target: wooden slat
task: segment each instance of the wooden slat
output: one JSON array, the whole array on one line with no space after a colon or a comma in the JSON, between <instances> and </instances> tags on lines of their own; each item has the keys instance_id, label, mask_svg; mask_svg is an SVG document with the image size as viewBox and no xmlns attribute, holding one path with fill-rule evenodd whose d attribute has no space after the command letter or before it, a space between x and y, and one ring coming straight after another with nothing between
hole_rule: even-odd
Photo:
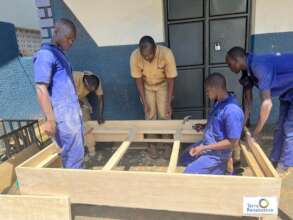
<instances>
[{"instance_id":1,"label":"wooden slat","mask_svg":"<svg viewBox=\"0 0 293 220\"><path fill-rule=\"evenodd\" d=\"M169 164L167 172L170 173L174 173L176 170L178 158L180 147L180 142L179 140L175 140L172 149L172 153L171 155Z\"/></svg>"},{"instance_id":2,"label":"wooden slat","mask_svg":"<svg viewBox=\"0 0 293 220\"><path fill-rule=\"evenodd\" d=\"M127 150L131 143L130 141L124 141L121 145L115 152L103 168L103 170L110 170L117 165Z\"/></svg>"},{"instance_id":3,"label":"wooden slat","mask_svg":"<svg viewBox=\"0 0 293 220\"><path fill-rule=\"evenodd\" d=\"M6 192L13 184L16 180L15 167L17 166L35 154L39 151L39 148L35 145L33 145L26 148L20 152L14 155L9 159L6 161L0 164L0 193Z\"/></svg>"},{"instance_id":4,"label":"wooden slat","mask_svg":"<svg viewBox=\"0 0 293 220\"><path fill-rule=\"evenodd\" d=\"M277 172L265 154L259 144L255 142L247 128L245 132L246 136L246 141L249 148L258 162L262 170L267 177L276 177L278 178L279 176Z\"/></svg>"},{"instance_id":5,"label":"wooden slat","mask_svg":"<svg viewBox=\"0 0 293 220\"><path fill-rule=\"evenodd\" d=\"M120 147L119 147L108 161L104 167L103 170L108 171L106 170L110 170L117 165L123 156L126 152L131 143L131 140L135 137L137 129L135 128L133 128L129 130L129 134L127 140L122 143Z\"/></svg>"},{"instance_id":6,"label":"wooden slat","mask_svg":"<svg viewBox=\"0 0 293 220\"><path fill-rule=\"evenodd\" d=\"M260 167L259 166L259 165L255 159L253 155L250 151L248 151L245 145L241 144L241 148L246 160L248 164L255 176L260 177L264 177L264 175Z\"/></svg>"},{"instance_id":7,"label":"wooden slat","mask_svg":"<svg viewBox=\"0 0 293 220\"><path fill-rule=\"evenodd\" d=\"M59 197L49 196L29 196L31 195L26 196L22 195L23 196L17 195L0 195L0 219L11 220L58 220L72 220L71 213L71 209L69 199L68 197L58 196Z\"/></svg>"},{"instance_id":8,"label":"wooden slat","mask_svg":"<svg viewBox=\"0 0 293 220\"><path fill-rule=\"evenodd\" d=\"M243 196L275 196L279 198L281 183L280 178L275 178L228 176L224 176L165 173L122 171L76 170L64 169L44 169L24 167L17 167L16 170L20 185L20 190L22 194L54 195L68 195L72 203L99 205L132 208L137 208L186 212L209 214L239 216L243 216Z\"/></svg>"}]
</instances>

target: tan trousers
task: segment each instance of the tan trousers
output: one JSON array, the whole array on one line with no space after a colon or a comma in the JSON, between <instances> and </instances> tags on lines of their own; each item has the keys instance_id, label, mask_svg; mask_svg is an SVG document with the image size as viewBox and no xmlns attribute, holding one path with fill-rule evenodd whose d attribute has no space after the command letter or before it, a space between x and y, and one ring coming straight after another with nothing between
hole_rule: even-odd
<instances>
[{"instance_id":1,"label":"tan trousers","mask_svg":"<svg viewBox=\"0 0 293 220\"><path fill-rule=\"evenodd\" d=\"M168 89L166 84L164 84L155 90L153 90L145 89L145 95L146 101L149 107L149 113L145 114L145 119L148 120L167 120L171 118L169 117L167 117L166 110L166 105L168 98Z\"/></svg>"},{"instance_id":2,"label":"tan trousers","mask_svg":"<svg viewBox=\"0 0 293 220\"><path fill-rule=\"evenodd\" d=\"M168 100L168 89L167 84L163 84L155 90L150 90L145 88L145 95L146 101L149 107L149 113L145 113L145 119L148 120L167 120L171 119L166 113L166 104ZM150 134L145 137L150 138L155 138L153 139L159 138L159 136ZM168 135L161 135L162 138L170 138L170 135L166 134Z\"/></svg>"},{"instance_id":3,"label":"tan trousers","mask_svg":"<svg viewBox=\"0 0 293 220\"><path fill-rule=\"evenodd\" d=\"M86 97L80 100L83 102L84 106L81 107L83 117L83 121L86 122L86 121L90 121L91 119L90 115L92 111L92 108Z\"/></svg>"},{"instance_id":4,"label":"tan trousers","mask_svg":"<svg viewBox=\"0 0 293 220\"><path fill-rule=\"evenodd\" d=\"M92 111L92 108L86 97L80 100L83 102L83 106L81 108L83 117L83 121L86 122L91 120L91 119L90 115ZM87 146L88 148L89 154L90 156L94 156L95 154L95 146ZM87 142L89 141L87 135L85 135L85 143L89 143Z\"/></svg>"}]
</instances>

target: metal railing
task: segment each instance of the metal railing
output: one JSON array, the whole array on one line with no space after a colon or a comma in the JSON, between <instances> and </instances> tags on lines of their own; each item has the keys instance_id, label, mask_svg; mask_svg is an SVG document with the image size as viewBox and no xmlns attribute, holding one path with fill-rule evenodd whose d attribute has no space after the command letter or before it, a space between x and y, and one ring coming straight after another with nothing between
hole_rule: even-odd
<instances>
[{"instance_id":1,"label":"metal railing","mask_svg":"<svg viewBox=\"0 0 293 220\"><path fill-rule=\"evenodd\" d=\"M0 120L0 162L4 161L8 159L13 155L30 146L36 144L40 149L45 145L41 132L39 122L36 120Z\"/></svg>"}]
</instances>

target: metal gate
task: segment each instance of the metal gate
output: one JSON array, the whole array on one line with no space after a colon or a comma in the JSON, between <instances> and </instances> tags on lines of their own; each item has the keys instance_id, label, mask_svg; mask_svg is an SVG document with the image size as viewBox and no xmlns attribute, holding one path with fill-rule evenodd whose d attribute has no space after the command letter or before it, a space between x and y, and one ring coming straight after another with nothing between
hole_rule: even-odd
<instances>
[{"instance_id":1,"label":"metal gate","mask_svg":"<svg viewBox=\"0 0 293 220\"><path fill-rule=\"evenodd\" d=\"M234 91L240 100L242 99L242 90L237 81L238 79L236 75L230 74L230 71L225 63L225 54L232 46L240 46L247 49L249 33L250 4L251 0L165 0L165 6L166 40L169 46L175 54L178 71L178 75L175 86L174 113L173 115L175 119L182 118L187 115L191 115L196 119L205 117L208 109L208 101L205 97L204 90L204 79L209 73L216 72L223 73L226 77L228 84L228 89Z\"/></svg>"}]
</instances>

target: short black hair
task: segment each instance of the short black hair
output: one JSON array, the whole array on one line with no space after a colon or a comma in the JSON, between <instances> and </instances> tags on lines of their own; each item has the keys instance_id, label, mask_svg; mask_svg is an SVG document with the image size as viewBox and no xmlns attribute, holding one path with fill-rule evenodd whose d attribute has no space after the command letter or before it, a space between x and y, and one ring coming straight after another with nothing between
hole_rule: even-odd
<instances>
[{"instance_id":1,"label":"short black hair","mask_svg":"<svg viewBox=\"0 0 293 220\"><path fill-rule=\"evenodd\" d=\"M151 36L146 36L148 35L144 36L141 38L139 42L139 46L140 50L144 50L146 48L150 46L153 48L157 47L156 46L156 44L154 40Z\"/></svg>"},{"instance_id":2,"label":"short black hair","mask_svg":"<svg viewBox=\"0 0 293 220\"><path fill-rule=\"evenodd\" d=\"M94 75L84 75L84 79L86 79L86 80L89 85L90 86L96 87L94 88L96 89L99 87L100 81L98 77Z\"/></svg>"},{"instance_id":3,"label":"short black hair","mask_svg":"<svg viewBox=\"0 0 293 220\"><path fill-rule=\"evenodd\" d=\"M217 88L221 88L226 90L226 80L224 76L220 73L213 73L211 74L206 78L205 83L207 87Z\"/></svg>"},{"instance_id":4,"label":"short black hair","mask_svg":"<svg viewBox=\"0 0 293 220\"><path fill-rule=\"evenodd\" d=\"M226 57L229 58L235 59L240 58L244 58L246 55L246 51L241 47L234 47L230 49L227 53Z\"/></svg>"},{"instance_id":5,"label":"short black hair","mask_svg":"<svg viewBox=\"0 0 293 220\"><path fill-rule=\"evenodd\" d=\"M68 27L70 30L76 34L77 32L77 30L75 24L70 20L66 18L61 18L57 20L56 23L58 23L58 22Z\"/></svg>"}]
</instances>

